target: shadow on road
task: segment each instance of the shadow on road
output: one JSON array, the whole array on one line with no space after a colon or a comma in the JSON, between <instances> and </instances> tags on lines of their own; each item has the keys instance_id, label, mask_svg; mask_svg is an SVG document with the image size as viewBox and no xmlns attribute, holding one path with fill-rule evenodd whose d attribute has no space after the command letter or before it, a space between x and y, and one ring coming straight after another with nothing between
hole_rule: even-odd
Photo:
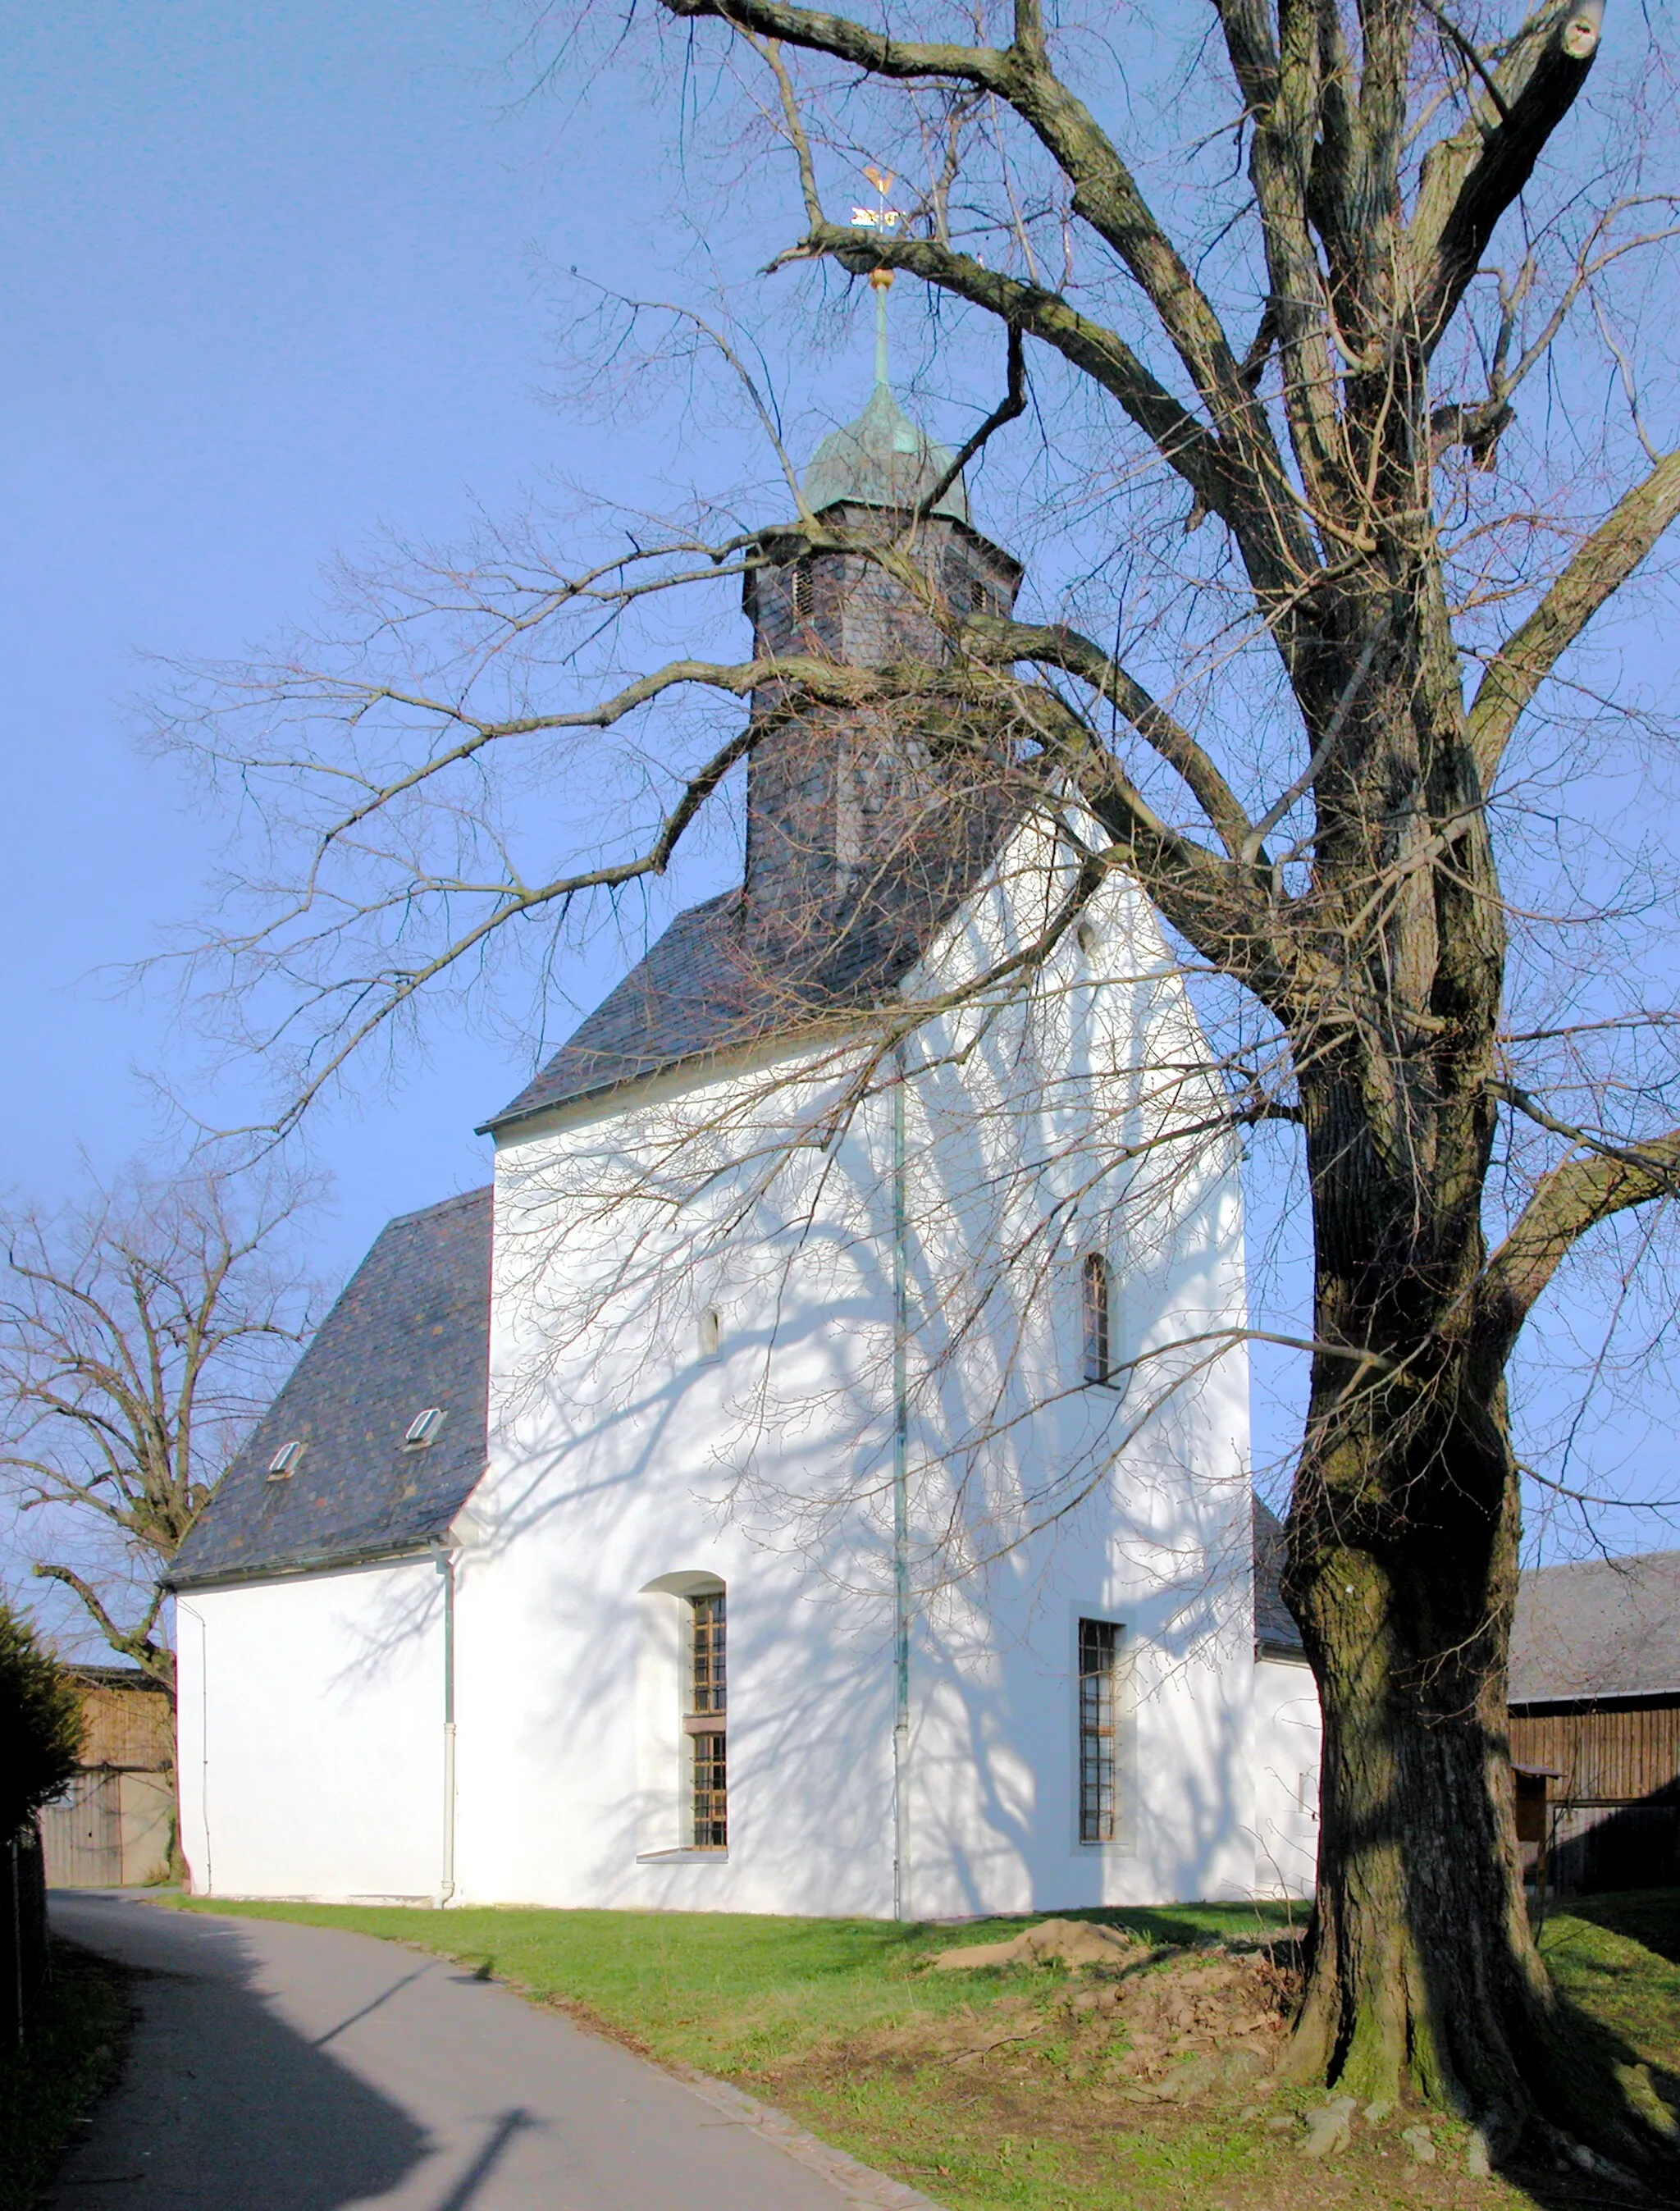
<instances>
[{"instance_id":1,"label":"shadow on road","mask_svg":"<svg viewBox=\"0 0 1680 2211\"><path fill-rule=\"evenodd\" d=\"M292 2029L254 1984L258 1965L240 1927L199 1917L184 1929L166 1914L112 1900L57 1897L53 1917L61 1935L125 1968L136 2024L123 2074L44 2201L56 2211L110 2211L117 2202L151 2202L183 2211L333 2211L396 2202L426 2211L470 2211L511 2141L533 2122L522 2109L497 2115L480 2148L438 2198L417 2176L437 2147L407 2113L337 2061L324 2046L418 1976L406 1973L313 2041ZM144 2197L120 2193L146 2184Z\"/></svg>"}]
</instances>

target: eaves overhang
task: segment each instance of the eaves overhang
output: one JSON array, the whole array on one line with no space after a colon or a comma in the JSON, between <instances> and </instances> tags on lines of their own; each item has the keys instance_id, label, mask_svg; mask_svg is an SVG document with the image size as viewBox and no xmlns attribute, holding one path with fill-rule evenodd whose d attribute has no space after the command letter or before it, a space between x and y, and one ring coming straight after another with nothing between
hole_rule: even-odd
<instances>
[{"instance_id":1,"label":"eaves overhang","mask_svg":"<svg viewBox=\"0 0 1680 2211\"><path fill-rule=\"evenodd\" d=\"M243 1568L230 1566L194 1576L161 1578L161 1585L172 1595L320 1577L329 1573L435 1556L439 1542L448 1536L448 1523L428 1534L405 1536L402 1540L268 1560Z\"/></svg>"},{"instance_id":2,"label":"eaves overhang","mask_svg":"<svg viewBox=\"0 0 1680 2211\"><path fill-rule=\"evenodd\" d=\"M474 1133L499 1142L505 1133L526 1130L535 1123L555 1123L581 1109L597 1107L613 1101L627 1101L656 1082L676 1075L721 1076L795 1053L808 1045L819 1045L879 1017L884 1000L869 1005L822 1015L803 1027L770 1030L728 1046L714 1046L673 1056L554 1099L540 1099L523 1108L502 1113L475 1127Z\"/></svg>"},{"instance_id":3,"label":"eaves overhang","mask_svg":"<svg viewBox=\"0 0 1680 2211\"><path fill-rule=\"evenodd\" d=\"M1630 1709L1642 1705L1680 1702L1680 1683L1653 1687L1556 1690L1540 1693L1511 1692L1507 1699L1509 1710L1526 1712L1543 1708L1558 1711L1574 1710L1583 1712L1611 1709Z\"/></svg>"}]
</instances>

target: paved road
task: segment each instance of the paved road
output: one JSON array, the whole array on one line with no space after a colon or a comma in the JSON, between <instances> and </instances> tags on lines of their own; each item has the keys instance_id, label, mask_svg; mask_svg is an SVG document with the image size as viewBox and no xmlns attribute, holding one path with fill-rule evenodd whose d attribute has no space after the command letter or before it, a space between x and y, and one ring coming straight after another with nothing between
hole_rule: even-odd
<instances>
[{"instance_id":1,"label":"paved road","mask_svg":"<svg viewBox=\"0 0 1680 2211\"><path fill-rule=\"evenodd\" d=\"M448 1963L366 1937L290 1924L185 1914L125 1899L57 1894L52 1921L62 1935L134 1970L137 2022L124 2078L67 2162L49 2202L64 2211L855 2211L859 2203L922 2201L859 2167L832 2178L797 2161L752 2123L622 2050Z\"/></svg>"}]
</instances>

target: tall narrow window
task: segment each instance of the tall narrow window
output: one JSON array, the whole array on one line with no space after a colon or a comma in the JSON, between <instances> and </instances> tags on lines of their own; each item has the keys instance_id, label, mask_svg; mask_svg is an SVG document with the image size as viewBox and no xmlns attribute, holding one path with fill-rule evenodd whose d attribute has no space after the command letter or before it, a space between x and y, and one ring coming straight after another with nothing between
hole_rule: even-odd
<instances>
[{"instance_id":1,"label":"tall narrow window","mask_svg":"<svg viewBox=\"0 0 1680 2211\"><path fill-rule=\"evenodd\" d=\"M796 622L808 622L814 614L814 597L812 565L808 558L795 561L792 572L791 587L792 613Z\"/></svg>"},{"instance_id":2,"label":"tall narrow window","mask_svg":"<svg viewBox=\"0 0 1680 2211\"><path fill-rule=\"evenodd\" d=\"M1079 1837L1082 1843L1114 1842L1117 1832L1117 1675L1121 1631L1116 1623L1081 1618L1079 1623Z\"/></svg>"},{"instance_id":3,"label":"tall narrow window","mask_svg":"<svg viewBox=\"0 0 1680 2211\"><path fill-rule=\"evenodd\" d=\"M722 1849L728 1844L726 1716L727 1711L727 1636L725 1594L720 1590L691 1597L692 1628L689 1711L685 1723L691 1747L692 1808L692 1844L698 1849Z\"/></svg>"},{"instance_id":4,"label":"tall narrow window","mask_svg":"<svg viewBox=\"0 0 1680 2211\"><path fill-rule=\"evenodd\" d=\"M1093 1252L1084 1259L1081 1276L1085 1381L1090 1384L1107 1384L1112 1378L1110 1269L1104 1257Z\"/></svg>"}]
</instances>

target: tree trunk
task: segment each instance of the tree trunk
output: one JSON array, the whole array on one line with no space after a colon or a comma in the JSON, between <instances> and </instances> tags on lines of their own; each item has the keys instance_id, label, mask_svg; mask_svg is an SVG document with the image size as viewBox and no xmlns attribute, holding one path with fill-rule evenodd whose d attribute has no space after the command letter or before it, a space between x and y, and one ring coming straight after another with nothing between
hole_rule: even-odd
<instances>
[{"instance_id":1,"label":"tree trunk","mask_svg":"<svg viewBox=\"0 0 1680 2211\"><path fill-rule=\"evenodd\" d=\"M1505 1710L1505 1649L1514 1578L1517 1489L1497 1411L1465 1424L1433 1423L1429 1445L1465 1466L1452 1525L1420 1525L1405 1509L1409 1483L1385 1459L1376 1427L1392 1393L1372 1391L1372 1422L1346 1422L1322 1462L1304 1468L1291 1528L1291 1591L1318 1681L1324 1720L1318 1901L1307 1999L1297 2034L1298 2059L1366 2100L1393 2101L1404 2087L1466 2115L1526 2116L1532 2065L1552 2014L1549 1984L1529 1935L1515 1837ZM1333 1404L1350 1394L1348 1372L1325 1376Z\"/></svg>"},{"instance_id":2,"label":"tree trunk","mask_svg":"<svg viewBox=\"0 0 1680 2211\"><path fill-rule=\"evenodd\" d=\"M1530 1931L1516 1834L1508 1729L1507 1658L1517 1580L1520 1485L1508 1433L1502 1365L1459 1320L1484 1253L1473 1208L1446 1208L1468 1224L1459 1235L1383 1215L1381 1177L1351 1172L1345 1148L1314 1189L1320 1226L1319 1340L1361 1346L1381 1364L1320 1353L1290 1523L1286 1593L1302 1628L1319 1688L1324 1723L1318 1885L1304 1996L1289 2065L1296 2077L1326 2081L1370 2104L1393 2105L1408 2093L1478 2123L1496 2156L1568 2136L1643 2162L1666 2150L1671 2126L1631 2052L1579 2026L1556 1997ZM1352 1219L1363 1221L1363 1264L1348 1265ZM1409 1270L1387 1264L1403 1235L1413 1255Z\"/></svg>"}]
</instances>

